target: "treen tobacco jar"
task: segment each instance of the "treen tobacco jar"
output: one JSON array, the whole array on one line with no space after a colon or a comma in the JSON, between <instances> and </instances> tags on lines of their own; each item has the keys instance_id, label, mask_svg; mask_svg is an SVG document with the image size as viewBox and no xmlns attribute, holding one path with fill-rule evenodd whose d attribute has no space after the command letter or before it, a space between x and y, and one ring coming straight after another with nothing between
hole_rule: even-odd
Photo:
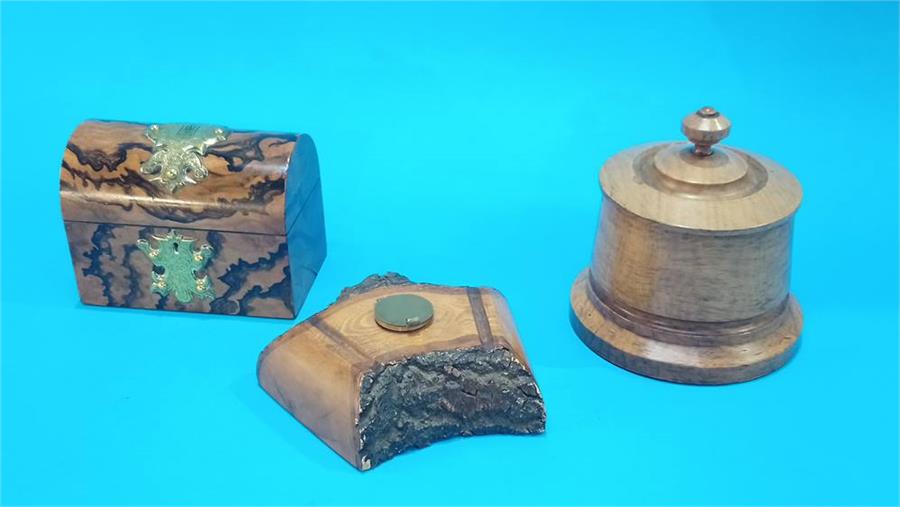
<instances>
[{"instance_id":1,"label":"treen tobacco jar","mask_svg":"<svg viewBox=\"0 0 900 507\"><path fill-rule=\"evenodd\" d=\"M682 130L690 142L662 142L627 149L607 160L600 173L603 201L591 264L576 280L571 291L571 321L579 337L596 353L618 366L649 377L689 384L725 384L749 380L768 374L785 364L793 356L802 327L801 310L789 289L793 220L801 200L801 186L794 176L774 161L749 152L717 144L729 134L732 122L713 108L705 107L683 119Z\"/></svg>"}]
</instances>

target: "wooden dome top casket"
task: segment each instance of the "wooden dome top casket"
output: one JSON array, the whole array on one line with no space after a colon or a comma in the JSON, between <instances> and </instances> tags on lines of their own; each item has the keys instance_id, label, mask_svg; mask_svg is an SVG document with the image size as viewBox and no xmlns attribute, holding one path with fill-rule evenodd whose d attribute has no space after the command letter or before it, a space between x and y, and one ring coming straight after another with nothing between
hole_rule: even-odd
<instances>
[{"instance_id":1,"label":"wooden dome top casket","mask_svg":"<svg viewBox=\"0 0 900 507\"><path fill-rule=\"evenodd\" d=\"M63 157L60 179L61 206L82 301L88 304L294 318L326 254L318 162L315 146L308 135L239 131L217 126L189 124L145 124L110 121L84 121L71 136Z\"/></svg>"},{"instance_id":2,"label":"wooden dome top casket","mask_svg":"<svg viewBox=\"0 0 900 507\"><path fill-rule=\"evenodd\" d=\"M741 150L715 145L729 134L732 123L713 108L704 108L683 119L682 130L691 142L667 142L642 145L616 154L605 163L599 176L604 197L591 266L576 281L571 295L573 325L581 338L597 353L619 366L648 376L677 382L707 384L727 383L753 379L776 369L790 359L802 325L799 307L789 291L791 242L794 217L803 195L797 179L773 160Z\"/></svg>"}]
</instances>

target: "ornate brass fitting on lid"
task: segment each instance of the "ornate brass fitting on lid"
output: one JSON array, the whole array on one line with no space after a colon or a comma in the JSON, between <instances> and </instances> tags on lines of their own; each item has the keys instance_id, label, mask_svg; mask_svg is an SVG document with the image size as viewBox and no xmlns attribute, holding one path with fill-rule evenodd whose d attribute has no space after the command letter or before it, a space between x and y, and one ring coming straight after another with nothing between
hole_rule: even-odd
<instances>
[{"instance_id":1,"label":"ornate brass fitting on lid","mask_svg":"<svg viewBox=\"0 0 900 507\"><path fill-rule=\"evenodd\" d=\"M188 124L153 124L148 127L144 135L153 142L153 151L151 157L141 165L140 172L148 177L150 181L172 193L176 192L185 185L198 183L207 177L209 172L202 159L208 148L219 142L225 141L229 134L228 130L222 127Z\"/></svg>"}]
</instances>

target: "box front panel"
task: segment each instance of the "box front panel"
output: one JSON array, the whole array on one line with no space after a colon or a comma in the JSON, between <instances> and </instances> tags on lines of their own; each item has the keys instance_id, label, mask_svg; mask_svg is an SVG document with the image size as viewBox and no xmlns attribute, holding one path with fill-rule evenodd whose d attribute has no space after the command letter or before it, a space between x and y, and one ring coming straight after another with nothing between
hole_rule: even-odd
<instances>
[{"instance_id":1,"label":"box front panel","mask_svg":"<svg viewBox=\"0 0 900 507\"><path fill-rule=\"evenodd\" d=\"M268 317L291 318L295 316L287 236L92 223L67 221L65 225L81 299L86 304L105 306L171 310Z\"/></svg>"}]
</instances>

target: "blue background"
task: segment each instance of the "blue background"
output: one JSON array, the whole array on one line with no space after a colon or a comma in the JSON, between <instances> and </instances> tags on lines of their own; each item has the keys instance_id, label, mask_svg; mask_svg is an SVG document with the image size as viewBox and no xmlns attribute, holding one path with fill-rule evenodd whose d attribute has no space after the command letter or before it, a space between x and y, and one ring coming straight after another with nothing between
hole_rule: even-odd
<instances>
[{"instance_id":1,"label":"blue background","mask_svg":"<svg viewBox=\"0 0 900 507\"><path fill-rule=\"evenodd\" d=\"M334 504L478 503L723 504L883 504L898 502L898 4L665 3L467 4L6 4L2 5L2 502L12 504ZM330 255L297 321L330 304L340 289L371 273L396 270L422 282L494 286L508 297L550 412L545 436L493 436L451 440L397 458L364 475L354 470L271 400L255 383L256 354L293 322L88 307L79 304L58 204L58 168L67 136L85 118L208 122L240 128L309 132L317 142L322 168ZM597 358L573 335L567 320L569 284L588 263L600 199L596 173L606 157L633 144L678 138L681 117L707 103L720 108L735 124L730 144L767 154L795 172L806 190L796 229L793 286L807 317L800 354L784 370L749 384L708 388L673 385L632 375Z\"/></svg>"}]
</instances>

